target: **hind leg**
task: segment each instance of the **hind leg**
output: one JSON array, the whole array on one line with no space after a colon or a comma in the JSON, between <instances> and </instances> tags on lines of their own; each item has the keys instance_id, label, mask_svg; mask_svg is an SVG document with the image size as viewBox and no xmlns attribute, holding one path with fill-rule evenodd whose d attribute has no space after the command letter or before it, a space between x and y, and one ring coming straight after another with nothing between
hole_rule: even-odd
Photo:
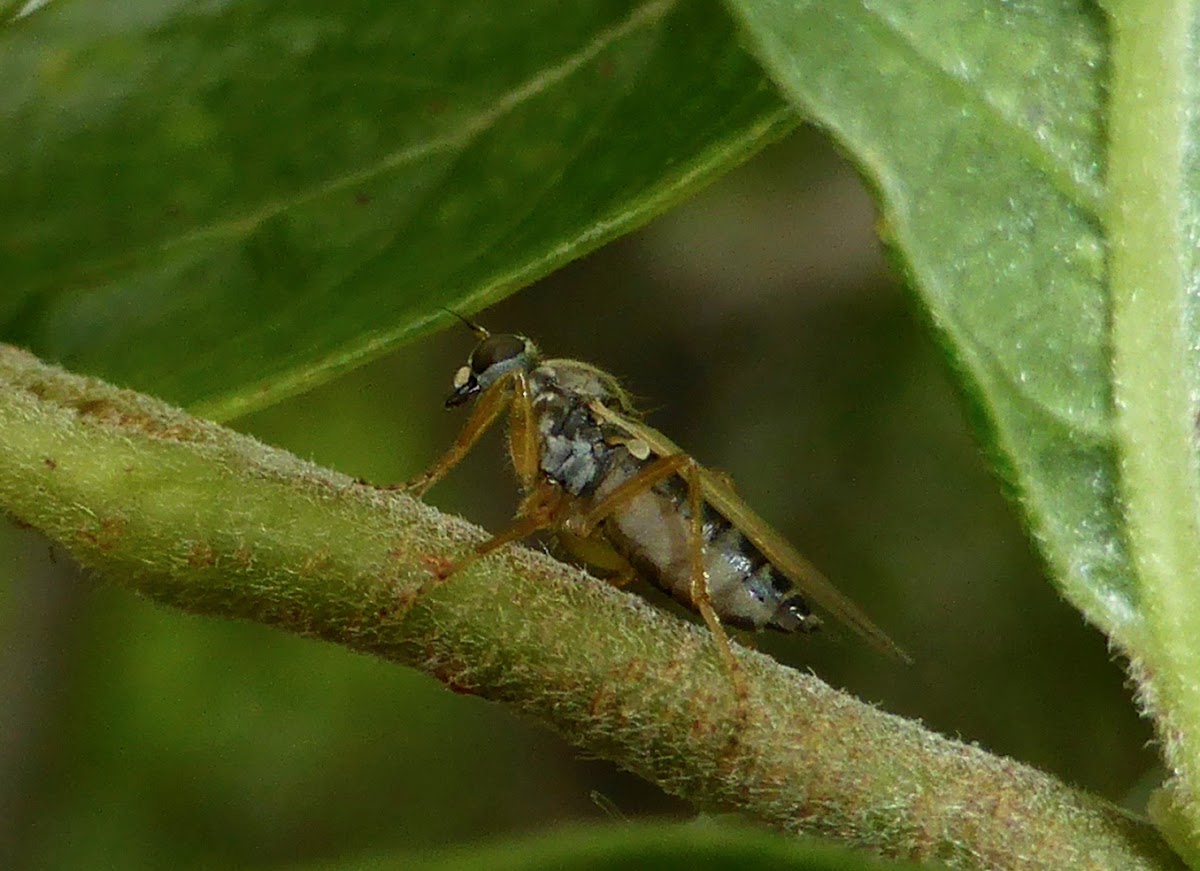
<instances>
[{"instance_id":1,"label":"hind leg","mask_svg":"<svg viewBox=\"0 0 1200 871\"><path fill-rule=\"evenodd\" d=\"M739 711L744 714L749 695L744 673L733 652L730 640L712 604L708 582L708 574L705 568L707 549L703 533L703 500L699 484L698 465L689 457L689 461L680 472L687 484L690 513L689 524L690 529L688 542L692 571L690 594L693 604L704 620L717 646L719 654L728 673L738 701Z\"/></svg>"},{"instance_id":2,"label":"hind leg","mask_svg":"<svg viewBox=\"0 0 1200 871\"><path fill-rule=\"evenodd\" d=\"M679 475L687 484L690 519L687 541L692 572L689 596L694 607L704 621L712 636L722 663L728 673L741 709L749 697L744 674L733 653L731 643L712 604L706 568L706 546L703 533L703 499L700 487L699 465L689 455L678 453L653 460L603 498L582 515L568 519L566 524L575 534L590 536L604 519L632 500L673 475Z\"/></svg>"}]
</instances>

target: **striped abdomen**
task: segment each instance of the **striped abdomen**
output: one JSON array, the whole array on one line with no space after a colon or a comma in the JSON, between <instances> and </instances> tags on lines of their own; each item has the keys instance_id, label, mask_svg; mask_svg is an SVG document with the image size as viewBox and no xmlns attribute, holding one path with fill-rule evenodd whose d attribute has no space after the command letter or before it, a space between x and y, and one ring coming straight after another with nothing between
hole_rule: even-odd
<instances>
[{"instance_id":1,"label":"striped abdomen","mask_svg":"<svg viewBox=\"0 0 1200 871\"><path fill-rule=\"evenodd\" d=\"M702 520L708 590L713 606L723 623L750 629L768 628L784 632L811 631L820 625L790 579L781 574L735 526L705 503ZM686 482L676 476L635 497L604 521L604 537L641 575L686 605L692 605L691 588L693 575L691 514ZM622 451L623 455L595 491L598 499L627 479L643 464Z\"/></svg>"}]
</instances>

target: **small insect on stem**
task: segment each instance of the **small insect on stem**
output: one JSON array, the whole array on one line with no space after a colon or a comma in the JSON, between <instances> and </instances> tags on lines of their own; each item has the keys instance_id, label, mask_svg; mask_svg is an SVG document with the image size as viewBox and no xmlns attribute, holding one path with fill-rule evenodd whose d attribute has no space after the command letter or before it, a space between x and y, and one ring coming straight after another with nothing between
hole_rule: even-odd
<instances>
[{"instance_id":1,"label":"small insect on stem","mask_svg":"<svg viewBox=\"0 0 1200 871\"><path fill-rule=\"evenodd\" d=\"M543 358L532 340L516 334L492 334L453 312L479 339L466 364L456 372L446 408L473 404L469 420L442 458L402 487L420 496L459 463L500 416L507 415L509 452L524 495L512 527L488 540L443 573L446 577L499 548L545 529L558 533L564 545L582 560L614 572L621 580L640 575L697 612L708 626L740 700L746 697L746 684L723 626L795 632L814 631L821 623L809 608L810 600L863 635L872 645L906 662L910 659L897 645L735 494L728 477L704 468L657 431L641 423L629 397L613 376L585 362Z\"/></svg>"}]
</instances>

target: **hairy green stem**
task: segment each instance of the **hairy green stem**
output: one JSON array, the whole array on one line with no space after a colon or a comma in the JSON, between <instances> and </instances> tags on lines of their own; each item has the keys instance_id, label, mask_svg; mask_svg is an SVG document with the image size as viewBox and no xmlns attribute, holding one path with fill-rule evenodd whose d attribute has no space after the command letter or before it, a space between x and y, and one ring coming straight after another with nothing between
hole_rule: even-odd
<instances>
[{"instance_id":1,"label":"hairy green stem","mask_svg":"<svg viewBox=\"0 0 1200 871\"><path fill-rule=\"evenodd\" d=\"M1175 810L1185 818L1193 845L1200 844L1200 660L1200 474L1196 453L1193 357L1189 348L1188 307L1195 276L1190 264L1194 245L1194 187L1188 152L1197 132L1193 113L1197 98L1196 3L1190 0L1145 3L1124 0L1108 4L1114 33L1109 176L1112 210L1109 219L1113 318L1112 333L1117 444L1121 463L1121 493L1130 548L1137 571L1145 620L1145 634L1130 648L1142 695L1157 721L1167 760L1174 772Z\"/></svg>"},{"instance_id":2,"label":"hairy green stem","mask_svg":"<svg viewBox=\"0 0 1200 871\"><path fill-rule=\"evenodd\" d=\"M424 669L455 690L506 702L555 726L568 740L610 759L705 808L742 811L782 831L822 835L898 857L939 860L960 868L1178 868L1177 860L1150 826L1039 772L930 733L917 724L886 714L754 652L737 649L751 695L748 708L740 708L708 634L542 555L520 548L506 549L439 586L429 583L437 567L482 539L483 532L400 494L379 491L142 396L57 370L16 349L0 346L0 507L55 539L104 577L162 603L213 616L250 619Z\"/></svg>"}]
</instances>

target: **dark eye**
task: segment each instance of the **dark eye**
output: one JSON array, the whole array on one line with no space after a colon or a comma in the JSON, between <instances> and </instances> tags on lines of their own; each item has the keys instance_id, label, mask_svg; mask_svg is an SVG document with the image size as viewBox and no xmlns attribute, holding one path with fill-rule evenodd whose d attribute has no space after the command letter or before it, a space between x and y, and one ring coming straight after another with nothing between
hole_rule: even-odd
<instances>
[{"instance_id":1,"label":"dark eye","mask_svg":"<svg viewBox=\"0 0 1200 871\"><path fill-rule=\"evenodd\" d=\"M472 370L479 375L496 364L513 358L525 351L526 343L522 337L510 334L499 334L487 338L478 345L471 355L470 363Z\"/></svg>"}]
</instances>

